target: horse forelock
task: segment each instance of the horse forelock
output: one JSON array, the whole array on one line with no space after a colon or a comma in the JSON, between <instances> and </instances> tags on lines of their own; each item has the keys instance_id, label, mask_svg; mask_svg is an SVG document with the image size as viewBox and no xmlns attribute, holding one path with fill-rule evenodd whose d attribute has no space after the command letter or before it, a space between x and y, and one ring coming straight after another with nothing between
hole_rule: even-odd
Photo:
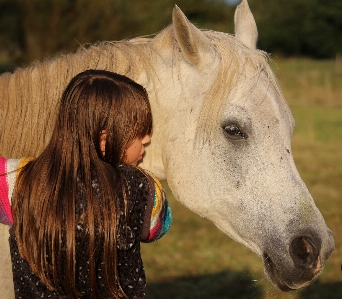
<instances>
[{"instance_id":1,"label":"horse forelock","mask_svg":"<svg viewBox=\"0 0 342 299\"><path fill-rule=\"evenodd\" d=\"M216 77L213 79L212 83L206 91L198 122L196 137L196 141L202 144L209 143L214 139L213 135L219 125L223 110L223 106L227 104L226 102L232 92L234 87L237 85L239 80L243 80L245 86L243 86L245 97L239 100L247 100L248 94L252 94L261 74L264 73L269 81L268 84L273 86L280 97L282 104L287 105L274 75L268 63L270 59L268 53L260 50L250 49L237 40L234 36L225 33L213 31L203 31L211 41L215 47L220 61ZM254 70L250 80L246 81L244 75L247 68ZM292 121L292 116L289 111L289 117Z\"/></svg>"}]
</instances>

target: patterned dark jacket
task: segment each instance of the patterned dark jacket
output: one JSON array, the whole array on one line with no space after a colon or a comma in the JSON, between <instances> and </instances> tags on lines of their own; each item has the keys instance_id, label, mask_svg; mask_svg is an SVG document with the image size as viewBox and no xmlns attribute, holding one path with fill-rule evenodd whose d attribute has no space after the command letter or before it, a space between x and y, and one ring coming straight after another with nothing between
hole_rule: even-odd
<instances>
[{"instance_id":1,"label":"patterned dark jacket","mask_svg":"<svg viewBox=\"0 0 342 299\"><path fill-rule=\"evenodd\" d=\"M146 298L146 281L145 274L140 252L140 242L150 242L158 239L167 232L170 226L172 218L171 211L160 183L157 179L145 173L139 169L128 166L120 165L118 168L124 176L127 182L129 199L128 203L128 220L129 224L126 228L123 224L124 214L120 216L120 226L117 243L118 248L117 259L120 283L126 295L130 298ZM10 227L10 247L12 260L13 278L15 290L15 296L17 299L46 298L69 298L48 289L31 270L27 261L20 256L14 232L14 226ZM78 290L85 295L79 298L86 299L91 298L89 286L88 248L84 238L85 230L81 222L76 226L76 249L78 254L76 262L77 268L76 282ZM100 261L97 266L97 284L103 293L106 293L102 281L102 266ZM20 164L20 160L8 160L0 158L0 162L8 162L18 161ZM119 196L119 203L122 208L124 207L122 196ZM79 217L82 213L82 208L80 208L76 212ZM80 200L77 206L82 207L85 204ZM0 190L6 187L0 182ZM4 198L0 198L0 202L5 202ZM8 193L9 202L11 197ZM78 197L82 199L82 195Z\"/></svg>"}]
</instances>

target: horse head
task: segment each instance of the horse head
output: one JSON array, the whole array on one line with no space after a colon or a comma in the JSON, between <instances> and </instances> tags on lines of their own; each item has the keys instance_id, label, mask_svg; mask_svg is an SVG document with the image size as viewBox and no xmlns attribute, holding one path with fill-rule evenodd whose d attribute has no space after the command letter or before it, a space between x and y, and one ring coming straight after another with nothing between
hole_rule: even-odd
<instances>
[{"instance_id":1,"label":"horse head","mask_svg":"<svg viewBox=\"0 0 342 299\"><path fill-rule=\"evenodd\" d=\"M291 153L291 138L295 122L268 63L268 55L256 48L257 28L252 14L245 0L238 7L235 14L235 36L218 32L200 30L190 23L178 7L174 8L172 25L154 38L151 45L157 54L154 67L157 79L150 91L155 122L152 144L142 166L154 171L160 178L166 178L170 187L176 198L191 210L215 223L218 228L237 241L245 245L262 258L266 275L276 287L284 291L300 288L308 284L320 274L334 247L332 235L297 170Z\"/></svg>"}]
</instances>

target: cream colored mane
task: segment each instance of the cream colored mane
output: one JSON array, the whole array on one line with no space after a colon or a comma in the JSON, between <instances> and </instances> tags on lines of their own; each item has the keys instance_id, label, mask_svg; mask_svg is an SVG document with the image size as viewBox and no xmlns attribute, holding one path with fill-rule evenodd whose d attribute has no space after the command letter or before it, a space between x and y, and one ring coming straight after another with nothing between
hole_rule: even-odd
<instances>
[{"instance_id":1,"label":"cream colored mane","mask_svg":"<svg viewBox=\"0 0 342 299\"><path fill-rule=\"evenodd\" d=\"M49 140L53 128L58 101L65 87L73 76L85 69L104 69L114 71L126 75L134 80L138 79L139 74L143 71L149 74L153 74L153 70L148 60L152 50L149 46L150 39L139 38L128 41L112 42L104 42L88 47L82 47L74 54L65 55L41 62L36 62L28 68L17 69L13 74L7 72L1 76L0 83L0 110L1 114L0 123L1 128L0 135L0 142L1 146L0 155L7 157L19 157L23 155L36 155L42 150ZM16 135L20 142L14 143L12 137Z\"/></svg>"},{"instance_id":2,"label":"cream colored mane","mask_svg":"<svg viewBox=\"0 0 342 299\"><path fill-rule=\"evenodd\" d=\"M49 140L54 124L56 110L60 96L69 80L78 73L86 69L104 69L120 73L138 81L141 73L145 73L148 82L154 84L158 77L150 61L152 57L159 55L150 45L154 38L134 38L136 39L113 42L104 42L87 47L83 46L75 54L62 55L50 60L34 63L30 67L16 70L13 74L7 73L2 76L0 82L1 97L0 102L1 121L0 125L2 129L0 135L1 150L0 154L6 157L17 157L22 156L23 152L30 155L36 155L42 150ZM219 70L208 89L202 105L200 117L198 121L201 139L210 140L210 133L213 127L217 125L224 99L230 92L246 65L252 65L256 71L255 78L256 82L261 71L266 71L273 85L277 86L276 81L267 63L268 56L265 52L257 50L250 50L230 35L213 31L202 31L211 40L218 53L225 53L220 58ZM177 42L172 36L172 26L164 30L161 34L168 35L173 44L172 48L177 49ZM182 53L174 50L172 54L175 62L180 61ZM13 143L12 135L19 136L20 143ZM174 64L171 71L178 71Z\"/></svg>"}]
</instances>

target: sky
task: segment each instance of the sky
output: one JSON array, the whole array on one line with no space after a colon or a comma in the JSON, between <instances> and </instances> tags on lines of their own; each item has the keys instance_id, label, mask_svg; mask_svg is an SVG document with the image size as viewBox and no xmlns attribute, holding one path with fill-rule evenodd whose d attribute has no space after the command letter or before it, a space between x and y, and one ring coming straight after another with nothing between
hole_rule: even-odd
<instances>
[{"instance_id":1,"label":"sky","mask_svg":"<svg viewBox=\"0 0 342 299\"><path fill-rule=\"evenodd\" d=\"M238 4L242 1L240 0L225 0L226 3L234 5Z\"/></svg>"}]
</instances>

